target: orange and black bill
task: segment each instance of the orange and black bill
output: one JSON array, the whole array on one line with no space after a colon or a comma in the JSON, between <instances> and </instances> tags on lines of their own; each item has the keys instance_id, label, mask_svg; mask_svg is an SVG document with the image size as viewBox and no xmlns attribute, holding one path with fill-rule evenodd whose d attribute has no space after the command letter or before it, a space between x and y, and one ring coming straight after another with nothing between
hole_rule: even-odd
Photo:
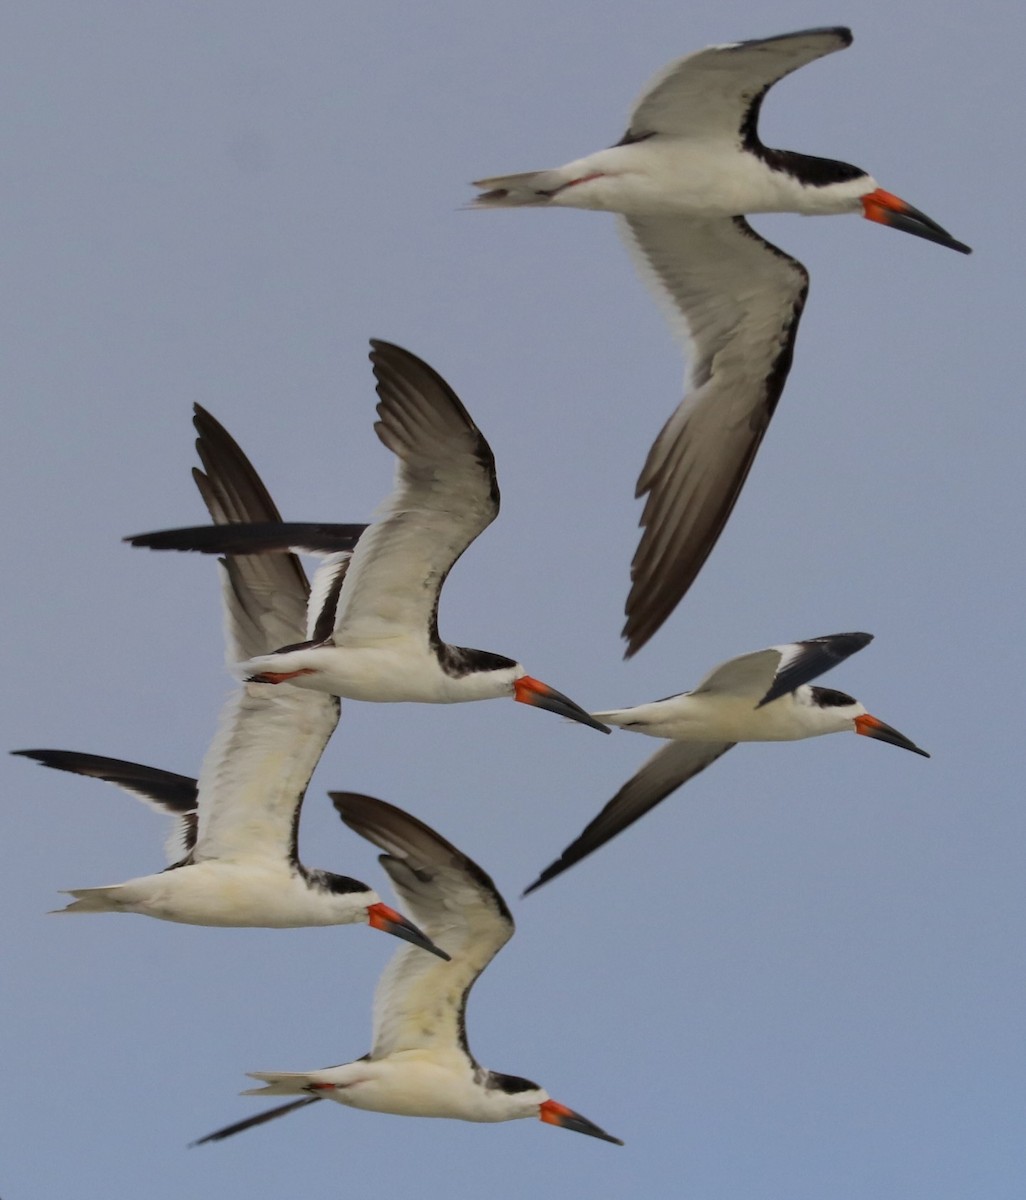
<instances>
[{"instance_id":1,"label":"orange and black bill","mask_svg":"<svg viewBox=\"0 0 1026 1200\"><path fill-rule=\"evenodd\" d=\"M449 962L452 957L437 946L411 922L396 911L382 902L367 906L368 922L372 928L384 931L409 942Z\"/></svg>"},{"instance_id":2,"label":"orange and black bill","mask_svg":"<svg viewBox=\"0 0 1026 1200\"><path fill-rule=\"evenodd\" d=\"M970 247L956 240L942 227L922 212L895 195L879 188L862 197L864 216L868 219L923 238L965 254L972 252Z\"/></svg>"},{"instance_id":3,"label":"orange and black bill","mask_svg":"<svg viewBox=\"0 0 1026 1200\"><path fill-rule=\"evenodd\" d=\"M900 747L926 757L930 757L929 753L918 746L891 726L868 714L864 714L855 718L855 728L857 733L877 739Z\"/></svg>"},{"instance_id":4,"label":"orange and black bill","mask_svg":"<svg viewBox=\"0 0 1026 1200\"><path fill-rule=\"evenodd\" d=\"M514 683L514 697L516 701L539 707L591 727L607 734L611 732L610 728L597 720L562 693L532 677L524 675Z\"/></svg>"},{"instance_id":5,"label":"orange and black bill","mask_svg":"<svg viewBox=\"0 0 1026 1200\"><path fill-rule=\"evenodd\" d=\"M566 1129L595 1137L622 1146L624 1141L607 1133L586 1118L564 1105L550 1099L540 1104L539 1117L543 1122L553 1124Z\"/></svg>"}]
</instances>

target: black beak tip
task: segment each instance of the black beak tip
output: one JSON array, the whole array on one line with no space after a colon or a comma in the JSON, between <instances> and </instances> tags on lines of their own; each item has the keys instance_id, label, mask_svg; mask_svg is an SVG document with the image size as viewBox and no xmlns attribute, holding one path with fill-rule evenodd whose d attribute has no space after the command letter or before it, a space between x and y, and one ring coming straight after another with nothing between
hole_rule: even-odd
<instances>
[{"instance_id":1,"label":"black beak tip","mask_svg":"<svg viewBox=\"0 0 1026 1200\"><path fill-rule=\"evenodd\" d=\"M554 713L575 722L588 726L606 734L611 732L610 728L598 720L567 696L553 688L535 683L535 687L523 693L516 691L515 698L521 701Z\"/></svg>"},{"instance_id":2,"label":"black beak tip","mask_svg":"<svg viewBox=\"0 0 1026 1200\"><path fill-rule=\"evenodd\" d=\"M419 931L413 932L396 930L397 935L412 944L446 961L451 961L451 956Z\"/></svg>"},{"instance_id":3,"label":"black beak tip","mask_svg":"<svg viewBox=\"0 0 1026 1200\"><path fill-rule=\"evenodd\" d=\"M623 1140L609 1134L593 1123L585 1118L578 1118L577 1120L568 1122L566 1128L613 1144L623 1146Z\"/></svg>"},{"instance_id":4,"label":"black beak tip","mask_svg":"<svg viewBox=\"0 0 1026 1200\"><path fill-rule=\"evenodd\" d=\"M606 734L611 734L611 728L598 720L585 710L571 701L566 700L563 715L569 716L571 720Z\"/></svg>"},{"instance_id":5,"label":"black beak tip","mask_svg":"<svg viewBox=\"0 0 1026 1200\"><path fill-rule=\"evenodd\" d=\"M944 239L938 239L939 244L965 255L969 255L973 252L971 247L949 236Z\"/></svg>"},{"instance_id":6,"label":"black beak tip","mask_svg":"<svg viewBox=\"0 0 1026 1200\"><path fill-rule=\"evenodd\" d=\"M910 740L900 735L901 740L895 740L895 744L914 753L923 757L930 758L930 753L917 745Z\"/></svg>"},{"instance_id":7,"label":"black beak tip","mask_svg":"<svg viewBox=\"0 0 1026 1200\"><path fill-rule=\"evenodd\" d=\"M584 724L605 734L609 734L612 732L611 728L599 720L583 709L578 709L576 716L578 722Z\"/></svg>"},{"instance_id":8,"label":"black beak tip","mask_svg":"<svg viewBox=\"0 0 1026 1200\"><path fill-rule=\"evenodd\" d=\"M945 229L917 210L912 210L909 214L895 218L894 227L945 247L967 255L972 253L972 248L952 237Z\"/></svg>"},{"instance_id":9,"label":"black beak tip","mask_svg":"<svg viewBox=\"0 0 1026 1200\"><path fill-rule=\"evenodd\" d=\"M388 925L387 931L396 937L437 956L445 961L451 961L451 956L439 947L420 930L412 924L401 924L393 922Z\"/></svg>"}]
</instances>

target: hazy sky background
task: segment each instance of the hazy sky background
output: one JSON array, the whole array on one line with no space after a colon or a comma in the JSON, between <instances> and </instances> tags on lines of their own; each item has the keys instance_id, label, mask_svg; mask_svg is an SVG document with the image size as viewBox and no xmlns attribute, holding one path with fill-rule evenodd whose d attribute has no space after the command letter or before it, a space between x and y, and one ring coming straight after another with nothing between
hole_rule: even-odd
<instances>
[{"instance_id":1,"label":"hazy sky background","mask_svg":"<svg viewBox=\"0 0 1026 1200\"><path fill-rule=\"evenodd\" d=\"M291 931L212 930L117 916L55 918L60 888L113 883L162 865L163 822L114 789L3 757L2 1200L320 1196L756 1200L1020 1200L1024 1193L1025 809L1022 784L1023 15L999 3L595 2L50 3L8 2L0 19L5 543L4 745L101 752L195 775L227 691L215 566L208 560L130 550L121 535L205 519L192 483L192 402L204 404L239 438L288 519L366 520L391 487L393 460L375 439L367 337L390 338L429 360L457 390L496 451L504 509L446 586L440 621L448 640L505 653L590 708L631 705L687 688L723 658L792 639L865 628L877 641L826 678L934 753L931 761L855 736L740 748L608 847L522 904L516 898L655 747L648 738L600 735L505 701L448 707L349 704L310 791L301 835L304 859L387 888L371 847L340 826L325 791L360 789L413 810L490 870L514 908L519 933L474 991L470 1043L483 1064L529 1077L628 1143L622 1149L527 1121L493 1126L403 1119L324 1105L222 1144L188 1151L188 1141L262 1107L238 1095L247 1069L307 1069L356 1058L369 1048L371 991L394 943L361 927ZM854 161L976 248L971 259L854 218L756 217L755 225L808 265L813 281L789 382L738 508L695 587L654 641L625 665L618 636L640 506L631 497L644 453L681 394L681 355L604 214L459 211L474 177L557 165L619 139L634 96L664 62L705 45L845 21L856 42L782 83L764 107L766 143Z\"/></svg>"}]
</instances>

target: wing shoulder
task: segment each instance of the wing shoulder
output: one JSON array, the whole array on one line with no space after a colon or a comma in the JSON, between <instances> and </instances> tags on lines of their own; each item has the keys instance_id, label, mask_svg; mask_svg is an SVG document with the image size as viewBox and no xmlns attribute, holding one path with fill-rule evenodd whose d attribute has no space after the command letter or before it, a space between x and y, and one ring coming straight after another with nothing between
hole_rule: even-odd
<instances>
[{"instance_id":1,"label":"wing shoulder","mask_svg":"<svg viewBox=\"0 0 1026 1200\"><path fill-rule=\"evenodd\" d=\"M782 659L783 647L773 647L736 657L713 668L700 682L692 694L722 694L751 695L754 703L761 699L773 682Z\"/></svg>"}]
</instances>

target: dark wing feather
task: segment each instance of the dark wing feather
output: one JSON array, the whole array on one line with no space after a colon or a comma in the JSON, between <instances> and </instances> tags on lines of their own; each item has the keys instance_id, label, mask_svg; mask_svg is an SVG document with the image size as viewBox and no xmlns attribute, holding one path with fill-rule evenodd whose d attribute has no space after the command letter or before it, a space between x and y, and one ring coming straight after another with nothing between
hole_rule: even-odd
<instances>
[{"instance_id":1,"label":"dark wing feather","mask_svg":"<svg viewBox=\"0 0 1026 1200\"><path fill-rule=\"evenodd\" d=\"M637 485L637 494L647 496L641 520L644 531L631 565L632 584L626 605L627 657L636 653L662 625L695 579L723 529L744 484L789 372L797 328L807 292L808 276L802 265L757 235L743 218L706 220L654 217L627 217L620 221L642 276L652 284L689 351L688 392L653 444Z\"/></svg>"},{"instance_id":2,"label":"dark wing feather","mask_svg":"<svg viewBox=\"0 0 1026 1200\"><path fill-rule=\"evenodd\" d=\"M72 751L45 749L11 751L13 754L30 758L48 767L110 782L135 796L169 814L179 816L193 811L196 807L197 784L195 779L124 760Z\"/></svg>"},{"instance_id":3,"label":"dark wing feather","mask_svg":"<svg viewBox=\"0 0 1026 1200\"><path fill-rule=\"evenodd\" d=\"M366 528L366 524L263 521L222 525L186 527L132 535L123 539L134 546L223 555L262 555L294 550L302 553L321 554L352 550Z\"/></svg>"},{"instance_id":4,"label":"dark wing feather","mask_svg":"<svg viewBox=\"0 0 1026 1200\"><path fill-rule=\"evenodd\" d=\"M663 799L730 749L735 743L675 741L657 751L608 803L577 839L565 849L559 859L546 868L524 892L525 896L577 863L621 832L658 804Z\"/></svg>"},{"instance_id":5,"label":"dark wing feather","mask_svg":"<svg viewBox=\"0 0 1026 1200\"><path fill-rule=\"evenodd\" d=\"M781 652L781 658L771 687L756 706L761 707L809 682L828 671L851 655L868 645L873 636L867 633L856 632L824 636L774 648Z\"/></svg>"},{"instance_id":6,"label":"dark wing feather","mask_svg":"<svg viewBox=\"0 0 1026 1200\"><path fill-rule=\"evenodd\" d=\"M244 1119L219 1129L189 1144L190 1148L222 1140L250 1128L257 1126L323 1099L321 1096L307 1096Z\"/></svg>"},{"instance_id":7,"label":"dark wing feather","mask_svg":"<svg viewBox=\"0 0 1026 1200\"><path fill-rule=\"evenodd\" d=\"M78 752L46 749L18 750L11 753L32 759L47 767L102 780L116 785L143 802L178 819L166 847L169 862L177 862L194 848L197 835L197 783L195 779L132 762Z\"/></svg>"}]
</instances>

